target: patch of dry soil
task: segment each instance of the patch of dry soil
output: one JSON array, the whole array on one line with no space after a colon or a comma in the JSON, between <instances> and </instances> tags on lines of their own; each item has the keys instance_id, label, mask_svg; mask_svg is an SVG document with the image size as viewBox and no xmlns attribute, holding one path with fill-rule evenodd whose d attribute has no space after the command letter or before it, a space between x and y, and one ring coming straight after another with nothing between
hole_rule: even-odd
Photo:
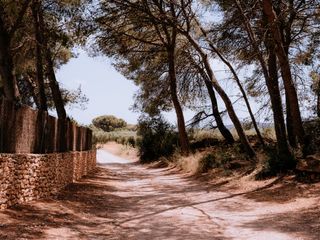
<instances>
[{"instance_id":1,"label":"patch of dry soil","mask_svg":"<svg viewBox=\"0 0 320 240\"><path fill-rule=\"evenodd\" d=\"M242 192L238 190L233 192L232 188L196 180L192 177L182 174L171 168L152 169L112 155L104 150L99 150L99 167L89 176L63 190L57 198L33 202L0 212L0 239L112 239L163 240L244 239L270 240L281 239L305 239L316 240L320 239L320 188L318 183L312 186L298 185L293 182L280 181L272 182L259 188Z\"/></svg>"}]
</instances>

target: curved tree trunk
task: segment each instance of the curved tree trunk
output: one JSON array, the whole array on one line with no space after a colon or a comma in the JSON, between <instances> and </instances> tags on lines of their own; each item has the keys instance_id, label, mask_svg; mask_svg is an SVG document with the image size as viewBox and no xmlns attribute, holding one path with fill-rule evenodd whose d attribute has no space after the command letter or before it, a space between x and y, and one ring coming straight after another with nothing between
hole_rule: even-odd
<instances>
[{"instance_id":1,"label":"curved tree trunk","mask_svg":"<svg viewBox=\"0 0 320 240\"><path fill-rule=\"evenodd\" d=\"M20 99L18 87L14 69L14 65L13 58L11 51L11 40L16 31L19 27L28 8L31 0L24 0L20 5L21 7L18 12L17 17L10 29L6 24L4 18L6 15L4 7L5 1L0 1L0 73L2 77L3 84L4 90L4 94L7 99L15 102L18 104L20 103Z\"/></svg>"},{"instance_id":2,"label":"curved tree trunk","mask_svg":"<svg viewBox=\"0 0 320 240\"><path fill-rule=\"evenodd\" d=\"M267 48L272 55L270 55L268 61L268 66L265 61L262 53L257 42L255 34L250 24L250 22L243 10L241 5L239 1L235 0L238 9L243 19L243 24L246 31L248 35L251 45L252 45L262 69L263 74L267 85L269 94L271 99L272 108L274 116L274 121L278 147L278 151L279 155L282 155L283 159L292 159L292 154L288 145L285 126L283 113L282 102L279 88L277 70L275 50L273 46L273 42L269 39L265 42ZM265 15L263 16L264 25L266 23Z\"/></svg>"},{"instance_id":3,"label":"curved tree trunk","mask_svg":"<svg viewBox=\"0 0 320 240\"><path fill-rule=\"evenodd\" d=\"M211 102L213 115L215 119L217 126L220 132L226 141L231 144L234 143L234 139L233 136L229 130L224 124L219 111L218 106L217 100L215 95L214 90L210 81L205 80L205 84L207 88L208 92Z\"/></svg>"},{"instance_id":4,"label":"curved tree trunk","mask_svg":"<svg viewBox=\"0 0 320 240\"><path fill-rule=\"evenodd\" d=\"M265 146L265 144L262 135L260 131L254 115L248 98L247 95L235 70L231 64L221 53L208 39L206 31L204 30L198 21L197 20L197 24L213 52L217 54L221 61L228 67L232 74L238 86L243 97L250 116L253 125L259 140L262 145Z\"/></svg>"},{"instance_id":5,"label":"curved tree trunk","mask_svg":"<svg viewBox=\"0 0 320 240\"><path fill-rule=\"evenodd\" d=\"M183 32L183 33L201 57L210 80L212 85L223 100L227 110L230 118L234 125L238 135L241 143L243 145L245 152L249 155L247 156L253 157L256 155L255 152L250 144L246 135L243 129L240 121L233 107L232 103L230 99L226 93L219 84L215 77L210 65L207 54L203 51L196 41L191 37L189 33Z\"/></svg>"},{"instance_id":6,"label":"curved tree trunk","mask_svg":"<svg viewBox=\"0 0 320 240\"><path fill-rule=\"evenodd\" d=\"M292 153L289 145L287 139L287 135L283 112L282 101L280 93L278 78L278 73L277 60L274 47L272 47L272 43L266 45L269 51L268 60L269 78L266 79L266 83L269 93L271 101L271 104L273 112L274 121L274 125L277 141L277 146L279 155L283 161L292 159Z\"/></svg>"},{"instance_id":7,"label":"curved tree trunk","mask_svg":"<svg viewBox=\"0 0 320 240\"><path fill-rule=\"evenodd\" d=\"M169 47L167 48L168 56L169 76L170 86L170 90L171 98L173 103L177 118L178 129L179 135L179 141L181 146L181 150L183 154L187 155L189 152L189 143L187 134L186 129L184 117L182 108L179 101L177 94L177 85L175 63L175 48L173 47Z\"/></svg>"},{"instance_id":8,"label":"curved tree trunk","mask_svg":"<svg viewBox=\"0 0 320 240\"><path fill-rule=\"evenodd\" d=\"M237 74L235 70L229 61L225 58L222 55L211 43L211 47L214 51L225 64L226 64L233 75L236 82L244 99L245 103L247 108L253 125L259 140L263 147L265 144L262 135L260 131L254 115L248 98L246 93Z\"/></svg>"},{"instance_id":9,"label":"curved tree trunk","mask_svg":"<svg viewBox=\"0 0 320 240\"><path fill-rule=\"evenodd\" d=\"M235 142L233 136L230 131L226 127L224 124L219 111L218 104L214 90L209 78L204 69L194 60L192 56L189 57L190 61L194 64L205 83L210 99L212 108L212 113L215 119L218 128L220 132L226 141L231 144Z\"/></svg>"},{"instance_id":10,"label":"curved tree trunk","mask_svg":"<svg viewBox=\"0 0 320 240\"><path fill-rule=\"evenodd\" d=\"M28 86L30 90L31 95L37 108L40 109L40 106L39 99L36 93L34 84L32 80L33 79L35 78L30 75L32 74L24 74L24 79L28 85Z\"/></svg>"},{"instance_id":11,"label":"curved tree trunk","mask_svg":"<svg viewBox=\"0 0 320 240\"><path fill-rule=\"evenodd\" d=\"M0 73L2 77L4 94L7 99L15 102L19 102L19 92L18 90L16 78L14 73L14 69L13 58L10 50L11 48L11 41L10 36L5 26L5 24L2 19L2 17L4 13L2 8L0 6Z\"/></svg>"},{"instance_id":12,"label":"curved tree trunk","mask_svg":"<svg viewBox=\"0 0 320 240\"><path fill-rule=\"evenodd\" d=\"M43 54L42 50L43 46L43 34L40 33L39 18L40 4L38 1L34 1L31 7L32 9L32 13L34 21L34 25L36 41L36 75L39 94L39 109L45 111L49 110L48 109L47 104L47 100L45 92L44 75L43 64L42 57L43 59Z\"/></svg>"},{"instance_id":13,"label":"curved tree trunk","mask_svg":"<svg viewBox=\"0 0 320 240\"><path fill-rule=\"evenodd\" d=\"M317 90L317 115L319 119L320 117L320 79L318 79Z\"/></svg>"},{"instance_id":14,"label":"curved tree trunk","mask_svg":"<svg viewBox=\"0 0 320 240\"><path fill-rule=\"evenodd\" d=\"M291 147L296 148L297 146L297 140L296 136L294 132L294 128L293 124L292 117L290 102L289 98L287 93L285 91L285 95L286 111L286 125L288 137L289 142Z\"/></svg>"},{"instance_id":15,"label":"curved tree trunk","mask_svg":"<svg viewBox=\"0 0 320 240\"><path fill-rule=\"evenodd\" d=\"M66 119L67 116L66 111L64 107L64 102L61 93L59 85L59 83L57 82L54 70L53 61L51 57L51 51L48 49L46 49L46 50L47 72L49 81L49 83L53 98L57 113L59 119Z\"/></svg>"},{"instance_id":16,"label":"curved tree trunk","mask_svg":"<svg viewBox=\"0 0 320 240\"><path fill-rule=\"evenodd\" d=\"M305 137L304 128L303 130L302 120L300 112L298 99L296 89L292 77L289 61L287 56L282 42L281 33L278 25L277 24L278 20L276 14L273 9L272 2L271 0L263 0L263 9L264 13L267 17L270 28L271 33L276 45L276 54L279 61L281 73L284 84L284 86L288 100L289 107L292 124L294 135L298 138L299 143L304 144Z\"/></svg>"},{"instance_id":17,"label":"curved tree trunk","mask_svg":"<svg viewBox=\"0 0 320 240\"><path fill-rule=\"evenodd\" d=\"M49 78L49 84L52 94L58 117L58 118L62 119L66 119L67 115L65 110L64 103L60 89L59 84L56 79L56 76L54 70L54 64L51 50L50 50L48 45L48 41L46 37L43 33L45 32L45 23L43 17L42 9L40 9L39 12L40 31L42 34L43 43L43 47L45 58L47 70L48 80Z\"/></svg>"}]
</instances>

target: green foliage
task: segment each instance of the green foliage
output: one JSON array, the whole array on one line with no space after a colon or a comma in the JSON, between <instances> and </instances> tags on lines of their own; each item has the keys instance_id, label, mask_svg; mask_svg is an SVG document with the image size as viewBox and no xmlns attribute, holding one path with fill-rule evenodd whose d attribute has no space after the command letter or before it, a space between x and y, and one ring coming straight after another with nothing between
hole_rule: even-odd
<instances>
[{"instance_id":1,"label":"green foliage","mask_svg":"<svg viewBox=\"0 0 320 240\"><path fill-rule=\"evenodd\" d=\"M206 129L191 129L193 130L189 130L188 134L190 142L190 148L194 150L208 147L218 145L222 140L223 142L223 138L221 134L218 130Z\"/></svg>"},{"instance_id":2,"label":"green foliage","mask_svg":"<svg viewBox=\"0 0 320 240\"><path fill-rule=\"evenodd\" d=\"M68 89L63 86L60 86L61 95L63 100L64 105L69 107L70 108L77 108L83 110L85 110L89 100L85 94L83 92L81 85L76 89ZM45 91L47 99L47 103L48 107L50 110L54 110L55 106L54 102L54 98L50 89L49 84L45 84ZM24 101L23 103L29 105L31 105ZM32 96L28 96L29 100ZM22 84L24 80L22 79Z\"/></svg>"},{"instance_id":3,"label":"green foliage","mask_svg":"<svg viewBox=\"0 0 320 240\"><path fill-rule=\"evenodd\" d=\"M276 176L278 174L286 172L289 170L291 170L295 169L297 162L295 157L294 156L290 158L287 156L280 156L277 151L274 147L268 147L268 148L264 150L266 151L268 156L267 160L264 164L262 171L261 171L256 175L256 179L264 179L268 177Z\"/></svg>"},{"instance_id":4,"label":"green foliage","mask_svg":"<svg viewBox=\"0 0 320 240\"><path fill-rule=\"evenodd\" d=\"M247 165L248 161L246 156L241 149L239 144L229 145L231 146L227 146L222 142L220 142L215 145L217 146L212 147L211 151L205 155L199 160L199 164L197 169L197 173L205 173L212 169L218 168L222 169L227 172L243 167L246 162Z\"/></svg>"},{"instance_id":5,"label":"green foliage","mask_svg":"<svg viewBox=\"0 0 320 240\"><path fill-rule=\"evenodd\" d=\"M144 163L153 161L158 159L161 157L167 157L174 153L174 152L178 146L178 138L177 134L174 130L173 126L164 120L161 116L151 117L144 117L139 118L138 129L138 133L139 139L137 145L139 150L140 160Z\"/></svg>"},{"instance_id":6,"label":"green foliage","mask_svg":"<svg viewBox=\"0 0 320 240\"><path fill-rule=\"evenodd\" d=\"M93 133L93 143L96 144L102 144L113 141L121 144L128 145L135 147L137 139L136 131L132 131L124 129L118 130L120 131L106 132L104 131L91 125L90 128L92 129Z\"/></svg>"},{"instance_id":7,"label":"green foliage","mask_svg":"<svg viewBox=\"0 0 320 240\"><path fill-rule=\"evenodd\" d=\"M197 173L204 173L208 172L208 171L216 166L216 158L214 154L210 153L200 159L199 164L197 171Z\"/></svg>"},{"instance_id":8,"label":"green foliage","mask_svg":"<svg viewBox=\"0 0 320 240\"><path fill-rule=\"evenodd\" d=\"M115 130L123 128L127 126L127 123L122 119L116 117L112 115L103 115L105 116L100 116L92 120L92 122L95 127L107 132L115 131Z\"/></svg>"},{"instance_id":9,"label":"green foliage","mask_svg":"<svg viewBox=\"0 0 320 240\"><path fill-rule=\"evenodd\" d=\"M131 137L128 138L127 143L129 146L135 147L136 143L136 142L135 138L131 136Z\"/></svg>"},{"instance_id":10,"label":"green foliage","mask_svg":"<svg viewBox=\"0 0 320 240\"><path fill-rule=\"evenodd\" d=\"M320 152L320 119L310 119L304 122L304 127L307 137L307 141L304 147L304 155L308 155Z\"/></svg>"}]
</instances>

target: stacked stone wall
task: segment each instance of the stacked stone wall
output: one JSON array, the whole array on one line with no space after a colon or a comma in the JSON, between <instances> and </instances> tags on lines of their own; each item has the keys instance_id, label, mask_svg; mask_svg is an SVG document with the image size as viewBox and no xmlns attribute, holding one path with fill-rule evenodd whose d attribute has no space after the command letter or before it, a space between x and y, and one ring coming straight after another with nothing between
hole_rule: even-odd
<instances>
[{"instance_id":1,"label":"stacked stone wall","mask_svg":"<svg viewBox=\"0 0 320 240\"><path fill-rule=\"evenodd\" d=\"M23 203L29 201L50 196L55 194L67 185L78 180L82 177L86 175L96 167L96 153L95 149L90 151L41 154L0 154L0 209L4 209L15 204Z\"/></svg>"}]
</instances>

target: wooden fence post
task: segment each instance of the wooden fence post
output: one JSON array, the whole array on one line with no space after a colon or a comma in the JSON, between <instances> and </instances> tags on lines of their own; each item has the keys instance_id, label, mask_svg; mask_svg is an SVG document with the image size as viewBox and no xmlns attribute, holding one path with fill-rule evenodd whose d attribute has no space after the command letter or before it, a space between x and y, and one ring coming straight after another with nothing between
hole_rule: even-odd
<instances>
[{"instance_id":1,"label":"wooden fence post","mask_svg":"<svg viewBox=\"0 0 320 240\"><path fill-rule=\"evenodd\" d=\"M57 123L56 118L55 118L51 116L47 115L47 121L46 136L45 149L45 153L49 153L56 152L57 131Z\"/></svg>"},{"instance_id":2,"label":"wooden fence post","mask_svg":"<svg viewBox=\"0 0 320 240\"><path fill-rule=\"evenodd\" d=\"M4 150L4 106L3 102L4 100L2 96L0 99L0 152L3 152Z\"/></svg>"},{"instance_id":3,"label":"wooden fence post","mask_svg":"<svg viewBox=\"0 0 320 240\"><path fill-rule=\"evenodd\" d=\"M17 106L12 102L0 97L0 153L47 153L73 151L81 151L90 150L92 147L92 131L88 128L76 126L76 124L68 120L57 119L51 116L46 112L33 109L27 106Z\"/></svg>"},{"instance_id":4,"label":"wooden fence post","mask_svg":"<svg viewBox=\"0 0 320 240\"><path fill-rule=\"evenodd\" d=\"M15 147L15 105L11 102L3 98L2 103L2 113L1 111L2 117L1 115L2 127L2 152L7 153L14 153Z\"/></svg>"},{"instance_id":5,"label":"wooden fence post","mask_svg":"<svg viewBox=\"0 0 320 240\"><path fill-rule=\"evenodd\" d=\"M36 126L35 130L36 142L35 146L34 153L44 153L46 148L46 137L47 120L48 120L47 116L47 112L39 110L38 112L37 110L37 115Z\"/></svg>"}]
</instances>

